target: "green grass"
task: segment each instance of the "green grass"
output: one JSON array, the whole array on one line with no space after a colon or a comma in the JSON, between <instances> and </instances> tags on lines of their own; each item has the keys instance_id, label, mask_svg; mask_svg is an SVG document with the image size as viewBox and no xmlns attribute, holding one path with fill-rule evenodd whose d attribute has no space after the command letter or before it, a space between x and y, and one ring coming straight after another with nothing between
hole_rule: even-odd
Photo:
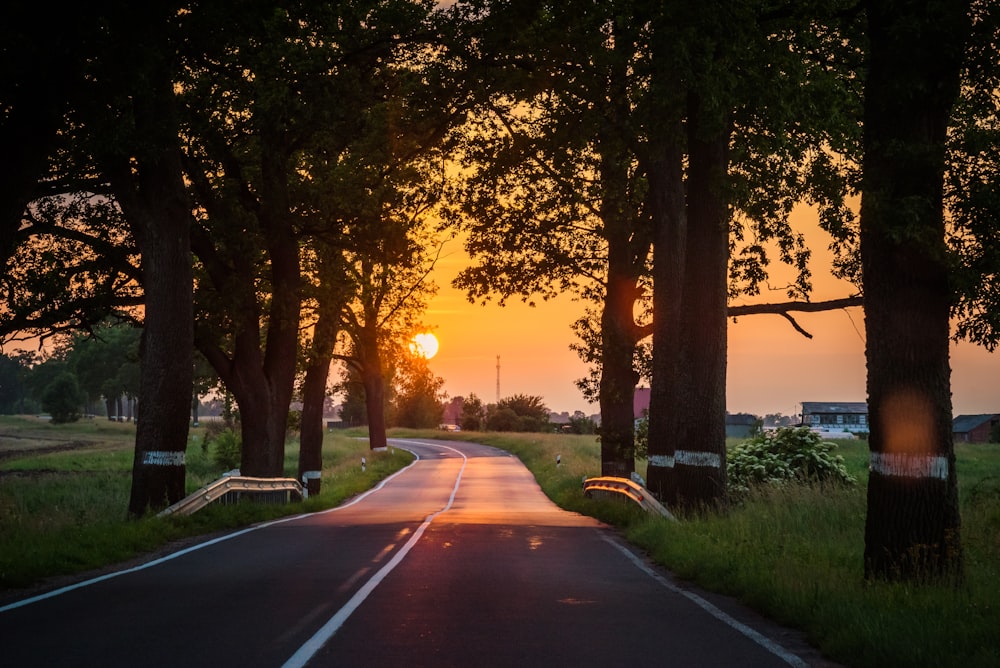
<instances>
[{"instance_id":1,"label":"green grass","mask_svg":"<svg viewBox=\"0 0 1000 668\"><path fill-rule=\"evenodd\" d=\"M625 537L680 577L737 598L780 623L802 629L827 658L855 667L876 666L1000 666L1000 644L996 641L1000 620L1000 445L956 445L967 579L960 588L866 584L861 576L868 452L865 442L841 441L839 452L860 483L853 489L790 487L758 493L725 514L711 514L675 523L648 516L631 503L587 499L582 492L581 479L599 474L599 446L594 436L396 431L393 436L478 441L515 453L533 473L544 491L561 507L594 516L619 527ZM0 589L22 587L52 575L73 573L125 560L178 539L246 525L284 513L324 509L364 490L410 461L405 452L372 456L359 431L326 434L322 495L288 507L260 506L213 507L187 518L125 520L132 444L129 425L81 425L82 431L0 417ZM191 491L219 476L209 457L201 451L201 432L195 429L188 453L188 486ZM79 450L2 459L16 430L19 449L29 442L51 446L54 439L91 441ZM297 444L289 443L285 463L290 474L295 468ZM360 456L368 457L368 471L360 472Z\"/></svg>"},{"instance_id":2,"label":"green grass","mask_svg":"<svg viewBox=\"0 0 1000 668\"><path fill-rule=\"evenodd\" d=\"M826 657L853 667L920 666L1000 667L1000 454L1000 444L958 444L956 448L967 581L959 588L865 583L863 577L864 527L868 453L866 442L840 440L838 452L859 484L851 489L795 486L754 494L747 502L722 514L711 514L674 523L636 511L630 504L585 499L580 486L581 475L598 475L599 447L593 436L470 434L439 434L437 438L465 438L507 449L520 457L552 499L565 508L594 515L619 527L627 539L680 577L708 589L733 596L780 623L803 630ZM555 467L555 454L562 454L562 467Z\"/></svg>"},{"instance_id":3,"label":"green grass","mask_svg":"<svg viewBox=\"0 0 1000 668\"><path fill-rule=\"evenodd\" d=\"M366 440L356 438L361 432L326 433L321 494L300 503L278 506L246 505L210 507L190 517L126 519L135 431L131 425L82 423L53 426L34 419L0 417L0 592L34 585L51 576L70 575L124 561L161 548L172 541L243 526L289 514L315 511L331 507L371 487L412 460L407 452L370 453ZM201 446L204 429L194 429L187 455L186 487L189 494L219 477L221 472ZM11 448L31 452L40 447L51 447L58 442L88 442L77 449L10 457ZM297 443L291 441L286 449L286 474L294 478L297 465ZM369 463L362 473L360 461L363 455Z\"/></svg>"}]
</instances>

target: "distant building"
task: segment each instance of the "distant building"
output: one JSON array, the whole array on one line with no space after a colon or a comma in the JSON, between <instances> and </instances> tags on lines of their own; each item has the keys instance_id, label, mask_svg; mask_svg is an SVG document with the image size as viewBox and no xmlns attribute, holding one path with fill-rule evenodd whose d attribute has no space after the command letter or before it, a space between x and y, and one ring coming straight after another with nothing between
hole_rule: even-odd
<instances>
[{"instance_id":1,"label":"distant building","mask_svg":"<svg viewBox=\"0 0 1000 668\"><path fill-rule=\"evenodd\" d=\"M650 405L651 389L644 387L637 387L634 392L633 399L633 409L634 419L639 419L648 415L648 411Z\"/></svg>"},{"instance_id":2,"label":"distant building","mask_svg":"<svg viewBox=\"0 0 1000 668\"><path fill-rule=\"evenodd\" d=\"M442 424L455 425L460 424L462 411L464 404L464 397L453 397L449 402L444 404L442 416Z\"/></svg>"},{"instance_id":3,"label":"distant building","mask_svg":"<svg viewBox=\"0 0 1000 668\"><path fill-rule=\"evenodd\" d=\"M732 438L746 438L750 436L754 426L758 420L758 416L742 413L730 415L727 411L726 418L726 436ZM634 392L633 401L633 412L635 421L648 416L650 403L651 389L646 387L637 387Z\"/></svg>"},{"instance_id":4,"label":"distant building","mask_svg":"<svg viewBox=\"0 0 1000 668\"><path fill-rule=\"evenodd\" d=\"M838 403L824 402L802 402L802 424L818 431L861 433L869 433L868 414L867 402L842 402Z\"/></svg>"},{"instance_id":5,"label":"distant building","mask_svg":"<svg viewBox=\"0 0 1000 668\"><path fill-rule=\"evenodd\" d=\"M759 418L755 415L744 413L732 414L726 413L726 438L748 438L752 435L754 428L759 423Z\"/></svg>"},{"instance_id":6,"label":"distant building","mask_svg":"<svg viewBox=\"0 0 1000 668\"><path fill-rule=\"evenodd\" d=\"M991 442L993 431L1000 422L1000 414L980 414L978 415L958 415L953 420L953 437L956 442L973 442L978 443Z\"/></svg>"}]
</instances>

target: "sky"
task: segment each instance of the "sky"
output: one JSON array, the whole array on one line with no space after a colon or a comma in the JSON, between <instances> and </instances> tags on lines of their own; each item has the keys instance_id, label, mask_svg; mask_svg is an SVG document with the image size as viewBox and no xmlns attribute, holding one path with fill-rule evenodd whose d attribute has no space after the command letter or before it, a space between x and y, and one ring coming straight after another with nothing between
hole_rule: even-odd
<instances>
[{"instance_id":1,"label":"sky","mask_svg":"<svg viewBox=\"0 0 1000 668\"><path fill-rule=\"evenodd\" d=\"M596 414L600 408L586 401L573 382L587 374L587 368L568 347L577 339L569 326L584 313L584 304L566 295L530 307L514 299L506 306L470 304L462 292L451 287L451 280L470 262L459 241L450 241L432 275L440 291L430 303L424 321L440 340L439 352L429 363L433 373L445 379L445 390L451 398L474 393L487 404L497 399L497 356L500 356L500 397L518 394L541 396L550 410ZM785 319L776 315L755 315L729 321L728 348L727 410L731 413L796 415L803 401L866 401L864 319L861 307L820 313L795 314L796 321L813 336L811 340L794 331ZM951 345L953 408L955 414L1000 413L1000 357L966 341ZM804 230L813 254L814 302L852 295L851 286L829 275L832 254L827 250L831 238L815 224L815 215L803 207L793 213L793 225ZM785 293L776 291L769 301L786 301Z\"/></svg>"}]
</instances>

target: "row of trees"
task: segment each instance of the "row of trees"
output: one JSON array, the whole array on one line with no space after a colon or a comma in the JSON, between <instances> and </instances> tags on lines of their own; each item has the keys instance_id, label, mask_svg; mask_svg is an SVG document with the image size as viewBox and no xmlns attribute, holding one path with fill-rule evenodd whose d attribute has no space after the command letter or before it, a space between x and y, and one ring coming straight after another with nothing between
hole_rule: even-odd
<instances>
[{"instance_id":1,"label":"row of trees","mask_svg":"<svg viewBox=\"0 0 1000 668\"><path fill-rule=\"evenodd\" d=\"M436 10L432 2L249 2L238 15L174 0L142 4L115 1L42 19L37 7L18 7L1 35L20 57L2 63L10 85L0 135L14 177L2 180L6 271L2 331L35 333L90 326L110 315L143 321L141 406L130 511L137 514L182 494L192 350L196 345L237 401L244 419L244 473L279 475L288 406L299 371L303 379L302 473L318 467L316 403L335 355L349 364L364 387L373 447L384 444L385 367L427 289L429 213L464 230L475 262L456 281L474 299L548 296L570 290L593 306L577 327L580 352L596 369L581 385L600 402L602 471L623 476L635 469L632 392L644 374L652 385L648 481L670 504L695 508L725 503L726 318L738 314L795 312L864 304L867 324L872 461L865 570L873 578L961 573L947 357L950 315L958 315L958 333L991 346L996 343L996 207L997 8L984 0L819 0L810 3L624 1L547 3L469 0ZM813 204L837 242L837 273L854 281L860 292L830 303L809 303L809 248L787 216L797 202ZM729 306L738 294L757 295L774 252L798 271L785 303ZM845 203L861 192L860 220Z\"/></svg>"},{"instance_id":2,"label":"row of trees","mask_svg":"<svg viewBox=\"0 0 1000 668\"><path fill-rule=\"evenodd\" d=\"M364 383L373 448L385 444L383 409L386 371L399 359L432 287L425 279L435 256L427 215L442 191L439 140L455 109L435 103L436 93L449 87L449 72L427 60L426 45L435 33L430 2L336 3L249 3L236 15L183 2L105 3L49 21L30 7L20 7L4 29L4 40L22 49L4 67L12 86L4 104L3 147L17 148L5 200L5 304L0 325L4 336L45 337L61 331L91 330L109 317L142 325L140 407L130 513L137 515L181 498L195 347L237 402L243 430L242 470L246 475L282 476L285 428L297 378L301 383L303 414L300 474L321 469L322 410L331 360L337 355Z\"/></svg>"},{"instance_id":3,"label":"row of trees","mask_svg":"<svg viewBox=\"0 0 1000 668\"><path fill-rule=\"evenodd\" d=\"M630 399L639 374L649 371L652 388L648 480L655 493L672 505L696 507L726 502L724 427L727 317L755 313L782 313L798 328L790 313L863 304L866 313L872 457L864 566L869 577L950 577L961 572L948 362L950 316L958 316L958 333L993 348L997 339L995 220L997 209L998 12L994 2L893 1L776 4L760 2L545 4L522 8L529 18L517 33L516 47L469 39L476 56L507 65L506 88L496 91L462 150L473 170L465 191L475 265L458 280L475 297L543 296L570 289L595 305L591 316L578 323L583 354L599 368L587 386L601 402L603 472L624 475L634 468ZM809 251L801 234L789 225L788 214L797 201L812 204L836 243L838 275L853 281L860 293L826 303L810 303ZM767 274L770 249L799 272L784 304L729 305L737 294L756 295ZM846 206L850 196L862 194L860 219ZM652 334L651 358L639 343Z\"/></svg>"},{"instance_id":4,"label":"row of trees","mask_svg":"<svg viewBox=\"0 0 1000 668\"><path fill-rule=\"evenodd\" d=\"M119 418L134 418L134 409L139 390L139 331L126 327L101 327L91 336L78 333L57 345L43 358L29 351L0 356L0 414L48 413L54 422L71 422L86 414L98 414Z\"/></svg>"}]
</instances>

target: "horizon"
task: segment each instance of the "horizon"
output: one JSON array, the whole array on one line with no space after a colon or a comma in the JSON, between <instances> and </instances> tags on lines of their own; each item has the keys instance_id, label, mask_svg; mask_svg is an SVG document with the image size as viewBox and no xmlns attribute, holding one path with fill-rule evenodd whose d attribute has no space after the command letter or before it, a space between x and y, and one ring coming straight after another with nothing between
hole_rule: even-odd
<instances>
[{"instance_id":1,"label":"horizon","mask_svg":"<svg viewBox=\"0 0 1000 668\"><path fill-rule=\"evenodd\" d=\"M513 297L503 308L493 302L483 305L469 303L464 293L452 287L450 282L470 261L458 239L450 241L430 277L440 288L425 312L425 324L437 337L441 346L429 365L434 374L443 378L449 398L474 394L486 403L496 403L497 354L500 358L500 398L521 394L540 396L552 412L598 414L600 406L588 403L573 383L587 374L587 367L568 346L576 339L569 325L583 315L585 304L565 294L532 307ZM814 336L810 339L796 332L782 316L754 315L728 320L727 412L737 413L794 415L802 402L867 402L864 315L861 306L823 312L794 314L797 323ZM1000 414L1000 395L993 380L1000 375L1000 358L975 344L964 341L951 343L952 414ZM813 301L841 298L857 292L851 284L832 276L831 236L819 228L815 211L801 204L791 214L791 224L804 233L812 249ZM782 286L788 271L774 263L769 285ZM787 298L782 287L771 289L783 302ZM755 303L769 300L744 298L737 303Z\"/></svg>"}]
</instances>

